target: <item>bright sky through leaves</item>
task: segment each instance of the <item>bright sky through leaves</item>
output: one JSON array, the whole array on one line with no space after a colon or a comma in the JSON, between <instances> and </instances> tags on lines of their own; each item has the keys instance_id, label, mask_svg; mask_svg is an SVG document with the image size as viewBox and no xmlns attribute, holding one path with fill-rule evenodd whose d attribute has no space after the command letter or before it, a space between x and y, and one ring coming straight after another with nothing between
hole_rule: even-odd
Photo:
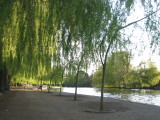
<instances>
[{"instance_id":1,"label":"bright sky through leaves","mask_svg":"<svg viewBox=\"0 0 160 120\"><path fill-rule=\"evenodd\" d=\"M154 45L152 49L150 42L151 44L151 39L152 39L150 35L145 31L145 25L144 23L146 19L145 19L135 24L134 24L126 28L125 29L125 30L121 32L124 36L127 36L130 40L132 44L129 44L127 48L128 51L131 51L133 56L132 55L131 63L133 66L134 67L138 67L141 62L146 62L150 60L152 62L154 62L157 68L160 69L160 58L159 53L160 55L159 49L154 47ZM144 10L138 1L136 4L136 7L132 10L131 14L128 18L126 24L128 24L132 22L136 21L146 16L144 14ZM88 72L90 75L94 72L95 72L98 67L97 65L93 64L92 63L90 70L89 68ZM158 9L156 7L152 9L155 11ZM159 16L160 12L160 11L158 11L157 13ZM136 30L135 28L134 26L136 26ZM100 63L99 65L101 65Z\"/></svg>"}]
</instances>

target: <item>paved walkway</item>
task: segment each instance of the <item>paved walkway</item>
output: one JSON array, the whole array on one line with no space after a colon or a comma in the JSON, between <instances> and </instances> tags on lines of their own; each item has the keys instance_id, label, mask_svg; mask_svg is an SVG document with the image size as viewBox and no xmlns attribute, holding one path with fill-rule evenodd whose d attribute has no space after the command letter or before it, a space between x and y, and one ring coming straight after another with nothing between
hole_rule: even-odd
<instances>
[{"instance_id":1,"label":"paved walkway","mask_svg":"<svg viewBox=\"0 0 160 120\"><path fill-rule=\"evenodd\" d=\"M99 97L83 96L82 95L78 96L78 101L73 101L73 95L71 94L63 93L63 95L59 97L57 92L51 93L44 92L38 91L26 91L22 90L24 91L13 91L6 94L0 96L0 120L160 120L160 116L159 111L160 111L160 107L129 102L122 101L110 99L105 99L104 108L105 106L108 110L111 109L115 111L109 112L109 111L102 113L98 113L93 109L97 109L100 107L96 108L99 104ZM85 112L88 111L90 112Z\"/></svg>"}]
</instances>

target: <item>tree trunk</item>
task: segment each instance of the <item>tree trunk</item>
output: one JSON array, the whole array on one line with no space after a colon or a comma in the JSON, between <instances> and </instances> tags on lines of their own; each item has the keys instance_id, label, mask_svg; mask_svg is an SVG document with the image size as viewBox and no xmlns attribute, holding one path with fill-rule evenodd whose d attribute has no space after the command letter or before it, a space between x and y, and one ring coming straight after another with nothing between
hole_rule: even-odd
<instances>
[{"instance_id":1,"label":"tree trunk","mask_svg":"<svg viewBox=\"0 0 160 120\"><path fill-rule=\"evenodd\" d=\"M104 87L104 83L106 75L106 62L109 51L112 44L113 40L111 40L107 49L106 53L105 54L105 58L103 62L102 57L101 53L100 55L101 61L103 69L102 75L103 73L102 79L101 92L100 105L100 111L104 110L103 109L103 97Z\"/></svg>"},{"instance_id":2,"label":"tree trunk","mask_svg":"<svg viewBox=\"0 0 160 120\"><path fill-rule=\"evenodd\" d=\"M77 89L78 83L79 71L79 66L78 69L76 76L75 91L74 100L75 102L77 99Z\"/></svg>"},{"instance_id":3,"label":"tree trunk","mask_svg":"<svg viewBox=\"0 0 160 120\"><path fill-rule=\"evenodd\" d=\"M8 75L8 71L6 65L3 65L0 70L0 91L9 90L10 90L10 83L11 77L12 76Z\"/></svg>"},{"instance_id":4,"label":"tree trunk","mask_svg":"<svg viewBox=\"0 0 160 120\"><path fill-rule=\"evenodd\" d=\"M48 93L50 93L51 82L51 78L50 81L48 88Z\"/></svg>"},{"instance_id":5,"label":"tree trunk","mask_svg":"<svg viewBox=\"0 0 160 120\"><path fill-rule=\"evenodd\" d=\"M61 96L62 94L62 87L63 75L62 77L62 81L61 82L59 95Z\"/></svg>"},{"instance_id":6,"label":"tree trunk","mask_svg":"<svg viewBox=\"0 0 160 120\"><path fill-rule=\"evenodd\" d=\"M62 79L60 87L60 91L59 95L63 94L62 93L62 86L63 78L65 70L65 67L62 73L62 77L61 75Z\"/></svg>"},{"instance_id":7,"label":"tree trunk","mask_svg":"<svg viewBox=\"0 0 160 120\"><path fill-rule=\"evenodd\" d=\"M42 77L41 79L41 92L42 90Z\"/></svg>"},{"instance_id":8,"label":"tree trunk","mask_svg":"<svg viewBox=\"0 0 160 120\"><path fill-rule=\"evenodd\" d=\"M103 71L102 82L101 89L101 93L100 106L100 111L104 110L103 109L103 99L104 85L105 78L106 70L106 60L103 65Z\"/></svg>"},{"instance_id":9,"label":"tree trunk","mask_svg":"<svg viewBox=\"0 0 160 120\"><path fill-rule=\"evenodd\" d=\"M8 71L6 65L4 67L4 82L5 90L9 90L9 80L8 77L9 79Z\"/></svg>"},{"instance_id":10,"label":"tree trunk","mask_svg":"<svg viewBox=\"0 0 160 120\"><path fill-rule=\"evenodd\" d=\"M0 91L4 91L5 90L4 85L4 80L3 73L3 69L1 69L0 72Z\"/></svg>"},{"instance_id":11,"label":"tree trunk","mask_svg":"<svg viewBox=\"0 0 160 120\"><path fill-rule=\"evenodd\" d=\"M62 83L60 86L60 90L59 94L61 97L62 89Z\"/></svg>"}]
</instances>

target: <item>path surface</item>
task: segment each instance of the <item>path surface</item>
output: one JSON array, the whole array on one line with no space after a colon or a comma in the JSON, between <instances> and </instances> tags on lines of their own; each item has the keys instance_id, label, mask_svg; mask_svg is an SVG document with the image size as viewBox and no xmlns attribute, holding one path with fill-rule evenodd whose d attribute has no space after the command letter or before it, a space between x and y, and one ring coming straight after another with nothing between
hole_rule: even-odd
<instances>
[{"instance_id":1,"label":"path surface","mask_svg":"<svg viewBox=\"0 0 160 120\"><path fill-rule=\"evenodd\" d=\"M85 96L79 95L78 97L78 101L73 101L73 94L63 93L63 95L59 97L57 92L50 93L38 91L29 91L15 90L10 92L3 95L0 95L0 120L160 120L160 107L129 102L111 99L105 99L104 105L104 109L107 110L103 113L97 113L97 111L96 111L99 107L99 98L97 97ZM109 111L109 110L113 110L114 111ZM85 112L88 111L90 112Z\"/></svg>"}]
</instances>

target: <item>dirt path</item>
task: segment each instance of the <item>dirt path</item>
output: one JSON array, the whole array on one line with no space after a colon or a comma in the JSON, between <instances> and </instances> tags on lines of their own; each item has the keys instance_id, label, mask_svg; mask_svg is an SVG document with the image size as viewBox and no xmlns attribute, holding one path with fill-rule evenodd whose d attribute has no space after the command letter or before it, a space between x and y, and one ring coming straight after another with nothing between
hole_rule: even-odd
<instances>
[{"instance_id":1,"label":"dirt path","mask_svg":"<svg viewBox=\"0 0 160 120\"><path fill-rule=\"evenodd\" d=\"M61 100L60 96L55 96L52 94L47 94L46 92L34 91L14 91L5 96L6 100L3 99L2 104L4 101L4 104L0 107L4 108L1 110L0 119L1 120L63 120L63 118L67 120L71 118L72 114L76 114L76 112L71 108L70 103L75 104L73 101L65 101L67 102L66 104L62 97L62 99ZM65 106L63 105L64 103L65 105Z\"/></svg>"},{"instance_id":2,"label":"dirt path","mask_svg":"<svg viewBox=\"0 0 160 120\"><path fill-rule=\"evenodd\" d=\"M36 91L25 91L20 90L18 91L13 91L6 94L0 96L0 120L159 120L160 116L159 111L160 111L160 107L135 103L116 100L110 99L105 99L104 107L105 107L106 112L102 113L97 113L97 111L99 104L98 105L99 98L97 97L85 96L81 96L81 94L78 98L78 101L73 101L73 94L63 93L63 96L58 96L58 93L51 93ZM108 110L114 110L112 111L106 111Z\"/></svg>"}]
</instances>

